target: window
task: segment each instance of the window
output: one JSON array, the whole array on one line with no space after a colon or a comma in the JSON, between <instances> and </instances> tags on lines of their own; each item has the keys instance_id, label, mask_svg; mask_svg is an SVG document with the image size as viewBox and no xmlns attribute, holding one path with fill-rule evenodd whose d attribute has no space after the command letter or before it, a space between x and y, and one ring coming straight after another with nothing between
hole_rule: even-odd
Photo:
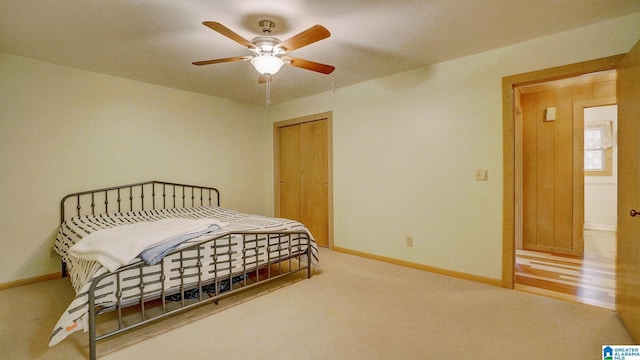
<instances>
[{"instance_id":1,"label":"window","mask_svg":"<svg viewBox=\"0 0 640 360\"><path fill-rule=\"evenodd\" d=\"M585 124L584 133L584 170L586 175L593 176L611 175L611 167L612 137L611 122L602 122L598 123Z\"/></svg>"},{"instance_id":2,"label":"window","mask_svg":"<svg viewBox=\"0 0 640 360\"><path fill-rule=\"evenodd\" d=\"M596 128L586 128L584 132L584 142L585 146L584 155L584 171L605 171L605 148L602 146L603 142L603 135L604 129L600 127Z\"/></svg>"}]
</instances>

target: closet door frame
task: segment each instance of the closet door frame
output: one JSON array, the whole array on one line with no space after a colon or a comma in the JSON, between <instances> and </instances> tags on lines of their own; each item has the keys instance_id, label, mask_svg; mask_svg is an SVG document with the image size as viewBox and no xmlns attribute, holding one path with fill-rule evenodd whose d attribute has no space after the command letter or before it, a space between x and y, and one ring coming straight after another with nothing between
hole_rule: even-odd
<instances>
[{"instance_id":1,"label":"closet door frame","mask_svg":"<svg viewBox=\"0 0 640 360\"><path fill-rule=\"evenodd\" d=\"M334 243L333 234L334 232L333 225L333 160L332 111L320 113L274 122L273 127L274 177L274 210L275 216L280 216L280 151L279 128L311 122L325 120L327 127L327 137L326 141L327 145L327 192L328 230L328 248L333 249Z\"/></svg>"}]
</instances>

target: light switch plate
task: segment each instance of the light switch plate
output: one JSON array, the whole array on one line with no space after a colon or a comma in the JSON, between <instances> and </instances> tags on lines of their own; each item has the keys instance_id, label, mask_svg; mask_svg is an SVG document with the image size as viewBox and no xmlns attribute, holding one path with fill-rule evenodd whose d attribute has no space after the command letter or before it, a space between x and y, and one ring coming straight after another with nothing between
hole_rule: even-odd
<instances>
[{"instance_id":1,"label":"light switch plate","mask_svg":"<svg viewBox=\"0 0 640 360\"><path fill-rule=\"evenodd\" d=\"M488 179L488 169L476 169L475 176L475 180L478 181L487 181Z\"/></svg>"}]
</instances>

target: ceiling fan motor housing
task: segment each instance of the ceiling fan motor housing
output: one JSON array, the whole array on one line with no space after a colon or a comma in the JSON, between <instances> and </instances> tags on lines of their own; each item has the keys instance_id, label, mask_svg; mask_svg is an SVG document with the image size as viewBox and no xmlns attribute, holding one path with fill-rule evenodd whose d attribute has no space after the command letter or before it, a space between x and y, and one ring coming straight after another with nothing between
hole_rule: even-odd
<instances>
[{"instance_id":1,"label":"ceiling fan motor housing","mask_svg":"<svg viewBox=\"0 0 640 360\"><path fill-rule=\"evenodd\" d=\"M284 54L286 52L281 48L276 46L282 41L274 37L262 36L255 38L251 41L255 46L254 52L258 55L264 55L279 56Z\"/></svg>"}]
</instances>

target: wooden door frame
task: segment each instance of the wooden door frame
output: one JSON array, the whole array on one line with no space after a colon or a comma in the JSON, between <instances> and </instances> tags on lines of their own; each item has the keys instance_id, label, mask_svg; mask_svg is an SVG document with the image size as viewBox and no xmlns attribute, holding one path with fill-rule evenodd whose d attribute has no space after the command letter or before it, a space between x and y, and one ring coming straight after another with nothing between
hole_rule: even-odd
<instances>
[{"instance_id":1,"label":"wooden door frame","mask_svg":"<svg viewBox=\"0 0 640 360\"><path fill-rule=\"evenodd\" d=\"M558 67L503 77L502 82L503 112L503 239L502 262L502 286L510 289L514 288L515 248L516 197L515 199L516 167L515 147L516 145L514 89L518 86L530 85L536 83L562 79L600 71L615 69L625 54L612 56Z\"/></svg>"},{"instance_id":2,"label":"wooden door frame","mask_svg":"<svg viewBox=\"0 0 640 360\"><path fill-rule=\"evenodd\" d=\"M273 126L274 178L274 210L275 216L280 216L280 176L279 172L280 168L279 160L280 150L279 152L280 144L279 128L316 121L327 120L327 196L328 226L328 245L329 249L333 249L334 240L333 237L333 172L332 115L332 111L320 113L274 122Z\"/></svg>"}]
</instances>

